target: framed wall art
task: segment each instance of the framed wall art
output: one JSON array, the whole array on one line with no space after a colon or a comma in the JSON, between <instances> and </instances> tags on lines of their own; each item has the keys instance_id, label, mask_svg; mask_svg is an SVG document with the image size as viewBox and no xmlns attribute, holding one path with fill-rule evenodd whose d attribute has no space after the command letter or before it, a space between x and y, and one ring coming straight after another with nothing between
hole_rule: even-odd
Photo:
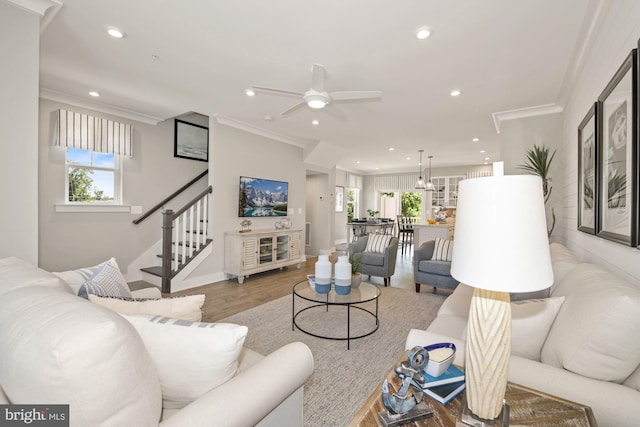
<instances>
[{"instance_id":1,"label":"framed wall art","mask_svg":"<svg viewBox=\"0 0 640 427\"><path fill-rule=\"evenodd\" d=\"M598 208L596 215L597 223L597 235L610 240L633 246L637 244L637 148L637 50L633 49L615 74L598 99L598 136L597 140Z\"/></svg>"},{"instance_id":2,"label":"framed wall art","mask_svg":"<svg viewBox=\"0 0 640 427\"><path fill-rule=\"evenodd\" d=\"M597 187L596 170L597 166L596 155L597 121L597 103L594 103L578 127L578 230L591 234L595 234L596 220Z\"/></svg>"},{"instance_id":3,"label":"framed wall art","mask_svg":"<svg viewBox=\"0 0 640 427\"><path fill-rule=\"evenodd\" d=\"M201 161L208 161L208 137L209 131L207 127L202 126L176 119L175 120L174 145L174 157L184 158Z\"/></svg>"},{"instance_id":4,"label":"framed wall art","mask_svg":"<svg viewBox=\"0 0 640 427\"><path fill-rule=\"evenodd\" d=\"M342 186L336 186L335 189L335 211L338 212L343 212L344 210L344 187Z\"/></svg>"}]
</instances>

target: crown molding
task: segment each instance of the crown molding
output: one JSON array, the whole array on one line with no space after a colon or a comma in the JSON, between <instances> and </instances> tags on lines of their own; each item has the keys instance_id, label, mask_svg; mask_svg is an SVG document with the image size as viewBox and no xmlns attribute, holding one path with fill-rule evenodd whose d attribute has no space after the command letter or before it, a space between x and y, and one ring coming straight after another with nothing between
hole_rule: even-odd
<instances>
[{"instance_id":1,"label":"crown molding","mask_svg":"<svg viewBox=\"0 0 640 427\"><path fill-rule=\"evenodd\" d=\"M40 88L40 97L46 99L67 104L89 109L100 112L148 124L155 125L165 120L166 118L156 117L133 111L124 109L107 104L96 102L92 102L82 98L60 92L45 88Z\"/></svg>"},{"instance_id":2,"label":"crown molding","mask_svg":"<svg viewBox=\"0 0 640 427\"><path fill-rule=\"evenodd\" d=\"M492 113L492 115L497 134L500 134L501 124L503 121L526 118L544 115L561 113L564 109L562 107L556 104L546 104L544 105L524 108Z\"/></svg>"},{"instance_id":3,"label":"crown molding","mask_svg":"<svg viewBox=\"0 0 640 427\"><path fill-rule=\"evenodd\" d=\"M13 4L18 7L29 12L34 13L40 16L40 34L41 34L63 6L62 2L58 0L8 0L8 2Z\"/></svg>"},{"instance_id":4,"label":"crown molding","mask_svg":"<svg viewBox=\"0 0 640 427\"><path fill-rule=\"evenodd\" d=\"M224 125L248 132L257 135L288 144L303 148L305 148L309 143L316 142L310 139L291 137L258 127L236 119L223 115L217 114L212 115L218 123Z\"/></svg>"}]
</instances>

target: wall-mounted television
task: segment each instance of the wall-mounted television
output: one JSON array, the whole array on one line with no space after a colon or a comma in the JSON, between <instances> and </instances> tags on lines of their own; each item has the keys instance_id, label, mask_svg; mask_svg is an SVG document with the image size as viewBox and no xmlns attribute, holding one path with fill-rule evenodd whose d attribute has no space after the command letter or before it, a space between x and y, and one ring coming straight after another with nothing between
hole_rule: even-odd
<instances>
[{"instance_id":1,"label":"wall-mounted television","mask_svg":"<svg viewBox=\"0 0 640 427\"><path fill-rule=\"evenodd\" d=\"M287 216L288 200L288 183L280 181L240 176L239 191L239 217L259 217L282 216Z\"/></svg>"}]
</instances>

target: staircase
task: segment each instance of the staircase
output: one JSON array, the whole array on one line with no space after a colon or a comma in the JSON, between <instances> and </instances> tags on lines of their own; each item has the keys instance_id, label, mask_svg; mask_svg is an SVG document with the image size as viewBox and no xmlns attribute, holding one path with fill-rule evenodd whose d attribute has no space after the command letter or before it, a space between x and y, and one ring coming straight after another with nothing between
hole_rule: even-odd
<instances>
[{"instance_id":1,"label":"staircase","mask_svg":"<svg viewBox=\"0 0 640 427\"><path fill-rule=\"evenodd\" d=\"M211 245L212 241L209 237L208 223L209 213L209 199L212 192L212 185L208 187L178 210L166 209L162 211L163 218L162 227L162 253L156 256L161 260L160 265L141 268L142 272L160 278L162 293L171 293L171 281ZM138 224L196 182L209 172L205 171L165 199L140 218L133 220L134 224Z\"/></svg>"}]
</instances>

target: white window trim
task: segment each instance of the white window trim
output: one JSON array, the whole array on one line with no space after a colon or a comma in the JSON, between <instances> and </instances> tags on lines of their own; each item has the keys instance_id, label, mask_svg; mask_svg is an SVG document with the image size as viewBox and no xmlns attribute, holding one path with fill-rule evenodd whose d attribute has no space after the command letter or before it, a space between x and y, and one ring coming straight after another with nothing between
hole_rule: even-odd
<instances>
[{"instance_id":1,"label":"white window trim","mask_svg":"<svg viewBox=\"0 0 640 427\"><path fill-rule=\"evenodd\" d=\"M117 210L117 208L125 208L129 210L130 206L122 204L123 196L123 163L121 155L114 154L114 168L108 168L96 166L74 165L67 162L67 151L65 147L65 167L64 196L64 205L56 205L56 212L111 212L115 211L122 212L126 210ZM90 203L82 202L73 202L69 201L69 167L76 167L86 169L102 171L114 171L114 201L98 201ZM74 206L79 209L61 209L63 206L69 208ZM88 209L93 207L102 207L102 210Z\"/></svg>"},{"instance_id":2,"label":"white window trim","mask_svg":"<svg viewBox=\"0 0 640 427\"><path fill-rule=\"evenodd\" d=\"M131 205L125 205L91 204L87 204L76 203L72 204L55 204L55 211L58 213L69 213L80 212L89 213L98 212L109 213L107 212L116 213L131 213Z\"/></svg>"}]
</instances>

